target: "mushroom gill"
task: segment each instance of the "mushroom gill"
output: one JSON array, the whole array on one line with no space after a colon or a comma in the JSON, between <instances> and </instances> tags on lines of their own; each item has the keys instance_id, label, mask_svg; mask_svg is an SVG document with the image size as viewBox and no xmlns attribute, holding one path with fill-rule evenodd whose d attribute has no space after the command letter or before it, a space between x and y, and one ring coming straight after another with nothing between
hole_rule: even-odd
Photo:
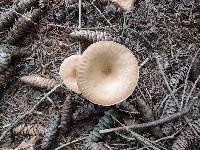
<instances>
[{"instance_id":1,"label":"mushroom gill","mask_svg":"<svg viewBox=\"0 0 200 150\"><path fill-rule=\"evenodd\" d=\"M78 66L77 71L77 80L79 88L83 96L85 97L90 101L96 104L107 106L112 105L119 103L124 100L130 96L136 87L139 76L139 70L138 63L134 55L127 48L120 44L110 41L100 41L89 46L84 52Z\"/></svg>"}]
</instances>

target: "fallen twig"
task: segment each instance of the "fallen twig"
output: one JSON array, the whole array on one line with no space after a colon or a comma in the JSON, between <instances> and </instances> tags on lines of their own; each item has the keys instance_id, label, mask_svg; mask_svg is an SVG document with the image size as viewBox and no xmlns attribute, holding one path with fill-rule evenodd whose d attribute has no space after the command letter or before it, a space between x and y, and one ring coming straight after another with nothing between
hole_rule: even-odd
<instances>
[{"instance_id":1,"label":"fallen twig","mask_svg":"<svg viewBox=\"0 0 200 150\"><path fill-rule=\"evenodd\" d=\"M131 125L133 126L128 126L113 128L102 130L99 131L99 133L106 133L118 131L122 130L133 129L142 129L155 126L169 122L178 118L186 114L187 112L188 114L189 109L187 109L189 108L185 109L182 111L172 115L171 116L156 120L151 122L139 124Z\"/></svg>"},{"instance_id":2,"label":"fallen twig","mask_svg":"<svg viewBox=\"0 0 200 150\"><path fill-rule=\"evenodd\" d=\"M133 29L129 28L126 29L130 31L134 34L134 35L140 42L144 44L145 47L149 50L154 51L154 48L148 40L138 32Z\"/></svg>"},{"instance_id":3,"label":"fallen twig","mask_svg":"<svg viewBox=\"0 0 200 150\"><path fill-rule=\"evenodd\" d=\"M169 84L166 76L163 70L163 66L161 65L160 60L161 59L160 54L159 56L156 52L155 54L156 62L157 62L159 69L163 77L165 84L166 84L167 88L175 102L179 110L181 110L180 105L177 99L176 99L174 94Z\"/></svg>"},{"instance_id":4,"label":"fallen twig","mask_svg":"<svg viewBox=\"0 0 200 150\"><path fill-rule=\"evenodd\" d=\"M83 137L78 139L77 139L62 145L56 148L55 150L59 150L63 148L64 148L64 147L69 145L83 140L87 138L88 137Z\"/></svg>"},{"instance_id":5,"label":"fallen twig","mask_svg":"<svg viewBox=\"0 0 200 150\"><path fill-rule=\"evenodd\" d=\"M139 68L141 68L151 59L149 57L145 59L139 66Z\"/></svg>"},{"instance_id":6,"label":"fallen twig","mask_svg":"<svg viewBox=\"0 0 200 150\"><path fill-rule=\"evenodd\" d=\"M187 75L186 76L184 86L185 84L182 96L181 109L183 107L183 105L182 107L185 96L187 85L190 71L192 67L192 66L194 63L197 57L200 50L200 47L195 54L195 55L192 60L187 72Z\"/></svg>"},{"instance_id":7,"label":"fallen twig","mask_svg":"<svg viewBox=\"0 0 200 150\"><path fill-rule=\"evenodd\" d=\"M91 2L92 6L94 7L105 20L110 26L112 28L116 31L116 30L111 23L104 15L94 3L95 0L94 0L92 1Z\"/></svg>"},{"instance_id":8,"label":"fallen twig","mask_svg":"<svg viewBox=\"0 0 200 150\"><path fill-rule=\"evenodd\" d=\"M143 95L143 98L139 98L139 96L136 100L136 102L137 110L141 113L142 117L145 121L146 122L153 122L155 120L154 117L153 113L150 107L149 106L144 100L145 97ZM161 130L159 126L155 126L157 127L150 128L151 131L153 135L157 137L161 137L162 135L162 134ZM139 89L139 90L141 94L142 96L143 94L140 88Z\"/></svg>"}]
</instances>

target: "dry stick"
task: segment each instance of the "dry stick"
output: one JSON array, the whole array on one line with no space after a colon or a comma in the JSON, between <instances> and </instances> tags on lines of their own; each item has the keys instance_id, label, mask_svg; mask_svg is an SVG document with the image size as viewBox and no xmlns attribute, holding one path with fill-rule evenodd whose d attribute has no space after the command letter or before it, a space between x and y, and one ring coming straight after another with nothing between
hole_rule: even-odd
<instances>
[{"instance_id":1,"label":"dry stick","mask_svg":"<svg viewBox=\"0 0 200 150\"><path fill-rule=\"evenodd\" d=\"M189 108L186 109L183 110L183 111L176 113L172 115L171 116L156 120L151 122L139 124L134 125L130 126L126 126L122 127L112 128L98 131L100 132L98 133L106 133L118 131L122 130L135 129L142 129L155 126L170 122L171 121L176 119L186 114L187 112L188 114Z\"/></svg>"},{"instance_id":2,"label":"dry stick","mask_svg":"<svg viewBox=\"0 0 200 150\"><path fill-rule=\"evenodd\" d=\"M79 0L79 31L81 28L81 17L82 13L81 6L82 4L81 0ZM78 54L81 55L81 42L79 40L79 50Z\"/></svg>"},{"instance_id":3,"label":"dry stick","mask_svg":"<svg viewBox=\"0 0 200 150\"><path fill-rule=\"evenodd\" d=\"M71 144L81 141L86 139L88 137L84 137L77 139L62 145L56 148L55 150L59 150Z\"/></svg>"},{"instance_id":4,"label":"dry stick","mask_svg":"<svg viewBox=\"0 0 200 150\"><path fill-rule=\"evenodd\" d=\"M116 30L110 22L98 8L94 3L95 0L93 0L91 3L92 5L99 13L106 21L111 27L112 28L116 31Z\"/></svg>"},{"instance_id":5,"label":"dry stick","mask_svg":"<svg viewBox=\"0 0 200 150\"><path fill-rule=\"evenodd\" d=\"M172 96L172 97L175 101L177 106L179 109L180 110L181 110L178 100L176 99L174 94L168 82L164 72L163 69L163 68L159 60L160 58L161 57L157 54L155 54L156 56L155 55L156 61L157 63L161 73L164 79L165 83L166 84L169 91Z\"/></svg>"},{"instance_id":6,"label":"dry stick","mask_svg":"<svg viewBox=\"0 0 200 150\"><path fill-rule=\"evenodd\" d=\"M189 101L189 99L191 96L193 92L196 87L196 85L198 82L200 78L200 75L199 75L192 87L192 89L191 89L189 94L185 102L185 107L186 107Z\"/></svg>"},{"instance_id":7,"label":"dry stick","mask_svg":"<svg viewBox=\"0 0 200 150\"><path fill-rule=\"evenodd\" d=\"M134 137L128 137L124 135L119 133L120 132L115 132L115 134L123 138L124 139L128 140L128 142L131 141L135 141L137 139Z\"/></svg>"},{"instance_id":8,"label":"dry stick","mask_svg":"<svg viewBox=\"0 0 200 150\"><path fill-rule=\"evenodd\" d=\"M10 126L10 127L7 128L7 130L5 130L2 134L0 138L0 141L2 141L6 135L11 129L12 131L13 126L14 127L23 119L28 115L30 115L40 104L42 102L52 93L63 84L58 84L60 85L57 85L51 90L47 93L33 106L31 110L28 111L22 115L17 118Z\"/></svg>"},{"instance_id":9,"label":"dry stick","mask_svg":"<svg viewBox=\"0 0 200 150\"><path fill-rule=\"evenodd\" d=\"M139 65L139 69L140 69L151 59L149 57L147 58Z\"/></svg>"},{"instance_id":10,"label":"dry stick","mask_svg":"<svg viewBox=\"0 0 200 150\"><path fill-rule=\"evenodd\" d=\"M147 103L146 103L144 99L146 99L140 88L141 87L138 87L139 91L142 96L142 98L137 98L136 101L137 110L142 114L142 118L146 121L144 122L150 122L155 120L153 113L151 109ZM159 126L151 128L150 129L150 130L155 137L161 137L162 135L162 134L161 130Z\"/></svg>"},{"instance_id":11,"label":"dry stick","mask_svg":"<svg viewBox=\"0 0 200 150\"><path fill-rule=\"evenodd\" d=\"M129 28L126 29L131 31L132 31L132 32L137 39L142 43L146 46L145 47L152 51L154 51L153 48L154 48L146 38L139 33L133 29Z\"/></svg>"},{"instance_id":12,"label":"dry stick","mask_svg":"<svg viewBox=\"0 0 200 150\"><path fill-rule=\"evenodd\" d=\"M198 54L200 50L200 47L195 54L194 58L193 58L188 70L187 75L185 81L185 82L184 86L185 84L184 88L181 102L181 109L183 107L183 103L185 96L186 89L187 85L187 79L188 81L190 71L193 64L196 59Z\"/></svg>"},{"instance_id":13,"label":"dry stick","mask_svg":"<svg viewBox=\"0 0 200 150\"><path fill-rule=\"evenodd\" d=\"M98 27L81 27L81 29L85 30L89 29L88 30L103 29L110 28L110 26L106 26L102 27L100 26ZM55 27L64 28L66 28L66 27L67 26L56 24L51 23L47 24L47 25ZM78 28L76 27L67 27L68 28L73 30ZM118 25L112 25L114 27Z\"/></svg>"}]
</instances>

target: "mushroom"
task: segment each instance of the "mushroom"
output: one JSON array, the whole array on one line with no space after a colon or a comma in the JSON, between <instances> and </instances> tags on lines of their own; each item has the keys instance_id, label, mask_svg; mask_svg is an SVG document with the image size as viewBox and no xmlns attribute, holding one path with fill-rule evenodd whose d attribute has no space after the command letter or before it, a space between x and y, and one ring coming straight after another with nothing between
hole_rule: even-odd
<instances>
[{"instance_id":1,"label":"mushroom","mask_svg":"<svg viewBox=\"0 0 200 150\"><path fill-rule=\"evenodd\" d=\"M77 85L77 81L76 68L79 63L79 61L81 57L81 55L73 55L69 57L64 60L60 67L59 75L60 75L63 81L66 86L67 87L71 90L77 93L80 93L79 89Z\"/></svg>"},{"instance_id":2,"label":"mushroom","mask_svg":"<svg viewBox=\"0 0 200 150\"><path fill-rule=\"evenodd\" d=\"M134 0L112 0L112 2L119 6L122 10L128 11L131 10L132 7L134 2L136 1Z\"/></svg>"},{"instance_id":3,"label":"mushroom","mask_svg":"<svg viewBox=\"0 0 200 150\"><path fill-rule=\"evenodd\" d=\"M84 52L77 68L77 78L78 86L83 96L93 103L106 106L114 105L123 101L130 96L136 87L139 76L139 70L138 63L135 57L131 52L131 51L122 45L111 41L100 41L89 46Z\"/></svg>"}]
</instances>

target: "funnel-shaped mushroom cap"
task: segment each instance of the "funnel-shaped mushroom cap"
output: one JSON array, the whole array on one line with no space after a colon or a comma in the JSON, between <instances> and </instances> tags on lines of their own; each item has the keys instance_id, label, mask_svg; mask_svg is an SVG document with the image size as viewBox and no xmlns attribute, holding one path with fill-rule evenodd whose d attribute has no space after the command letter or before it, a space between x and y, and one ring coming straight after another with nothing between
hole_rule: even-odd
<instances>
[{"instance_id":1,"label":"funnel-shaped mushroom cap","mask_svg":"<svg viewBox=\"0 0 200 150\"><path fill-rule=\"evenodd\" d=\"M131 10L132 7L134 2L136 1L134 0L113 0L111 1L120 7L120 8L126 11L129 10Z\"/></svg>"},{"instance_id":2,"label":"funnel-shaped mushroom cap","mask_svg":"<svg viewBox=\"0 0 200 150\"><path fill-rule=\"evenodd\" d=\"M131 95L135 88L139 77L139 69L137 60L134 56L127 48L120 44L110 41L103 41L92 44L88 47L84 52L80 61L77 71L78 86L83 96L84 96L90 101L96 104L107 106L119 103L127 98Z\"/></svg>"},{"instance_id":3,"label":"funnel-shaped mushroom cap","mask_svg":"<svg viewBox=\"0 0 200 150\"><path fill-rule=\"evenodd\" d=\"M77 65L79 65L79 60L80 62L81 55L73 55L69 57L64 60L60 67L59 75L60 75L65 85L71 90L77 93L80 93L79 89L77 85L77 81L76 70Z\"/></svg>"}]
</instances>

